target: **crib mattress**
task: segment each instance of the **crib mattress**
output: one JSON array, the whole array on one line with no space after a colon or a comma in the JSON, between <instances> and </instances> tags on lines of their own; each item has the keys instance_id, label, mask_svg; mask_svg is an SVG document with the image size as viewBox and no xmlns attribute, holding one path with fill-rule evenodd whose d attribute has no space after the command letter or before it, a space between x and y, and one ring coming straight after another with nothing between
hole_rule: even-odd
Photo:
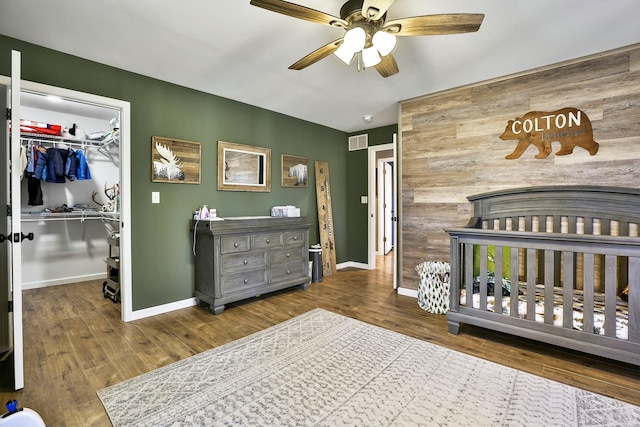
<instances>
[{"instance_id":1,"label":"crib mattress","mask_svg":"<svg viewBox=\"0 0 640 427\"><path fill-rule=\"evenodd\" d=\"M628 340L628 306L626 302L618 298L616 310L616 339ZM596 293L594 297L594 334L604 335L605 308L603 294ZM583 295L581 290L573 290L573 329L583 331L584 318L583 305ZM563 289L555 287L554 292L553 325L563 327ZM544 289L543 285L537 285L536 291L535 322L544 323ZM527 303L526 284L520 283L520 294L518 298L518 318L527 319ZM503 296L502 301L502 314L508 316L511 312L511 301L509 296ZM487 299L487 311L495 312L495 298L492 294ZM480 309L480 293L473 293L473 308ZM462 289L460 295L460 306L466 306L466 289Z\"/></svg>"}]
</instances>

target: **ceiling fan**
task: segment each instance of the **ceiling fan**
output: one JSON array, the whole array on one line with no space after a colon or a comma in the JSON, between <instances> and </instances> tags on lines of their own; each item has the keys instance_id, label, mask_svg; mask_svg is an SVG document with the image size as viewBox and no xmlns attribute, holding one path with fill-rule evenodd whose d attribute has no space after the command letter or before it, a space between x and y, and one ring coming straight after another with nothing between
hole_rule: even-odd
<instances>
[{"instance_id":1,"label":"ceiling fan","mask_svg":"<svg viewBox=\"0 0 640 427\"><path fill-rule=\"evenodd\" d=\"M388 77L400 72L392 53L396 43L396 36L410 36L439 35L474 32L478 31L485 14L445 14L418 16L386 21L386 13L395 0L348 0L341 8L339 17L300 5L281 0L250 0L251 5L300 19L344 29L345 33L342 37L327 44L307 55L288 68L294 70L301 70L334 53L348 66L356 58L359 70L374 66L382 77Z\"/></svg>"}]
</instances>

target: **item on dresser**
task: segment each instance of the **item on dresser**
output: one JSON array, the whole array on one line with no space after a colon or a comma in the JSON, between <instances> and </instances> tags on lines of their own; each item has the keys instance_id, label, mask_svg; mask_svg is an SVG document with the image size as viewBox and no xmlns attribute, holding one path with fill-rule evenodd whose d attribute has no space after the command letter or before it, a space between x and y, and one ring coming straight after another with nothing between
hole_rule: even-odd
<instances>
[{"instance_id":1,"label":"item on dresser","mask_svg":"<svg viewBox=\"0 0 640 427\"><path fill-rule=\"evenodd\" d=\"M289 206L276 206L272 207L271 212L271 217L300 217L300 208L296 208L295 206Z\"/></svg>"},{"instance_id":2,"label":"item on dresser","mask_svg":"<svg viewBox=\"0 0 640 427\"><path fill-rule=\"evenodd\" d=\"M222 313L226 304L298 285L305 289L309 287L311 280L308 274L308 232L310 225L305 217L290 218L262 217L234 217L219 221L192 221L190 230L194 231L195 263L195 297L200 305L209 305L209 310L215 314Z\"/></svg>"}]
</instances>

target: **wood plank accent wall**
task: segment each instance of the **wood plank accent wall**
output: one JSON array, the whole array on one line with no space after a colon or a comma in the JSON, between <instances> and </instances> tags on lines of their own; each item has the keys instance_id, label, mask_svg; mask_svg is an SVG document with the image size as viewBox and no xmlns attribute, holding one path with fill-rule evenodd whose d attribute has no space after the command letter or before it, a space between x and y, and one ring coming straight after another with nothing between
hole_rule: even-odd
<instances>
[{"instance_id":1,"label":"wood plank accent wall","mask_svg":"<svg viewBox=\"0 0 640 427\"><path fill-rule=\"evenodd\" d=\"M414 266L426 260L449 260L449 237L444 231L445 227L465 225L472 214L472 208L466 196L506 188L542 185L584 184L640 187L640 44L576 60L400 102L401 209L401 260L400 287L417 290L419 279ZM506 160L505 156L513 151L517 142L498 139L509 121L530 111L553 111L571 106L583 110L592 122L594 138L601 146L595 157L578 146L572 155L560 156L552 154L545 159L533 158L538 151L533 145L518 159ZM560 149L559 143L553 142L553 154Z\"/></svg>"}]
</instances>

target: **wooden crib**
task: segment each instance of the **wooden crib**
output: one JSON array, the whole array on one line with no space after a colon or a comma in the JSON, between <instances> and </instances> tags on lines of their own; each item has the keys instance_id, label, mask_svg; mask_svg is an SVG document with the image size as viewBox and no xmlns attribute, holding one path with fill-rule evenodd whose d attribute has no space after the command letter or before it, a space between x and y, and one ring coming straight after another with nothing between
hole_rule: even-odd
<instances>
[{"instance_id":1,"label":"wooden crib","mask_svg":"<svg viewBox=\"0 0 640 427\"><path fill-rule=\"evenodd\" d=\"M640 222L640 189L591 186L544 186L512 189L481 194L467 197L473 203L474 215L464 228L446 228L451 240L450 308L446 315L449 331L457 335L461 323L471 324L633 364L640 365L640 238L637 233Z\"/></svg>"}]
</instances>

